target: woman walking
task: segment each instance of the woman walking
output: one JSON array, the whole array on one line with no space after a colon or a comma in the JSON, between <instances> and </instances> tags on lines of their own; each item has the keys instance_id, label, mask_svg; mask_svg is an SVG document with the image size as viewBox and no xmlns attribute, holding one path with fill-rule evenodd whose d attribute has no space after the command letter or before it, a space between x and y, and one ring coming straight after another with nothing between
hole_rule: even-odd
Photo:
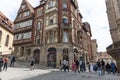
<instances>
[{"instance_id":1,"label":"woman walking","mask_svg":"<svg viewBox=\"0 0 120 80\"><path fill-rule=\"evenodd\" d=\"M74 61L72 64L72 70L75 74L76 72L76 63Z\"/></svg>"}]
</instances>

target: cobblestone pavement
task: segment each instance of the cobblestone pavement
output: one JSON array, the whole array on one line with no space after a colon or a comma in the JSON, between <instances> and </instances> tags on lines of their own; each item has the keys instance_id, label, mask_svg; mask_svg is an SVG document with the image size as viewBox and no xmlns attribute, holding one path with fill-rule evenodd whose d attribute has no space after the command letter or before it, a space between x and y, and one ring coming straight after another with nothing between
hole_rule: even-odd
<instances>
[{"instance_id":1,"label":"cobblestone pavement","mask_svg":"<svg viewBox=\"0 0 120 80\"><path fill-rule=\"evenodd\" d=\"M90 73L86 72L82 73L73 73L72 71L68 72L59 71L58 69L53 69L49 68L43 69L42 68L36 69L33 71L30 70L27 66L22 64L22 66L20 63L19 65L15 66L17 67L11 68L9 66L7 71L3 71L1 72L0 73L1 80L120 80L120 76L110 74L106 74L103 76L99 76L95 73Z\"/></svg>"}]
</instances>

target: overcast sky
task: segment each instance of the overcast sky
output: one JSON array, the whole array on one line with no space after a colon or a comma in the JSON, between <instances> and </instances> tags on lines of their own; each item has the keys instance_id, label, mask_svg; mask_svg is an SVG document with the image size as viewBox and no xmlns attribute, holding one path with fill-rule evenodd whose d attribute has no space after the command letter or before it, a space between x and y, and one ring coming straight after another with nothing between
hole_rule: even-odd
<instances>
[{"instance_id":1,"label":"overcast sky","mask_svg":"<svg viewBox=\"0 0 120 80\"><path fill-rule=\"evenodd\" d=\"M109 28L107 16L106 11L105 0L78 0L79 8L80 11L83 17L83 22L89 22L91 26L92 35L92 39L97 39L98 47L98 51L106 51L106 47L110 45L112 42L111 37L109 32ZM22 0L0 0L0 11L7 17L11 20L14 21L15 18L18 10L20 6ZM34 8L37 5L39 5L39 1L41 0L28 0L28 1Z\"/></svg>"}]
</instances>

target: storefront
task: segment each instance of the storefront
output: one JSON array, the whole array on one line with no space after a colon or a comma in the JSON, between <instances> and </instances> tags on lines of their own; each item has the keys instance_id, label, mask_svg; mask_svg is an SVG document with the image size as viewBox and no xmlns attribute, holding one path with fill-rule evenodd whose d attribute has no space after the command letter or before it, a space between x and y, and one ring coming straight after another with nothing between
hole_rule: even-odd
<instances>
[{"instance_id":1,"label":"storefront","mask_svg":"<svg viewBox=\"0 0 120 80\"><path fill-rule=\"evenodd\" d=\"M35 49L34 52L33 56L35 60L35 63L39 63L40 61L39 62L40 58L40 50L39 49Z\"/></svg>"},{"instance_id":2,"label":"storefront","mask_svg":"<svg viewBox=\"0 0 120 80\"><path fill-rule=\"evenodd\" d=\"M53 48L49 48L48 50L47 57L47 65L48 67L52 67L55 68L56 66L56 49L52 47Z\"/></svg>"}]
</instances>

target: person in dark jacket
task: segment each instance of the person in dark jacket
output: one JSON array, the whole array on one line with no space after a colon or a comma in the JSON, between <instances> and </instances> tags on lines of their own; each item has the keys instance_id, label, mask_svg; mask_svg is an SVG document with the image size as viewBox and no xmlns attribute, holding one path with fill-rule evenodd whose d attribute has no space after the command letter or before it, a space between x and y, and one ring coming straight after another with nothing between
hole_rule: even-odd
<instances>
[{"instance_id":1,"label":"person in dark jacket","mask_svg":"<svg viewBox=\"0 0 120 80\"><path fill-rule=\"evenodd\" d=\"M16 62L15 56L11 56L10 65L10 67L14 67L14 66L15 60Z\"/></svg>"},{"instance_id":2,"label":"person in dark jacket","mask_svg":"<svg viewBox=\"0 0 120 80\"><path fill-rule=\"evenodd\" d=\"M112 60L111 65L110 63L112 73L115 75L116 64L115 66L115 64Z\"/></svg>"},{"instance_id":3,"label":"person in dark jacket","mask_svg":"<svg viewBox=\"0 0 120 80\"><path fill-rule=\"evenodd\" d=\"M30 69L33 70L34 70L35 59L33 57L30 61Z\"/></svg>"},{"instance_id":4,"label":"person in dark jacket","mask_svg":"<svg viewBox=\"0 0 120 80\"><path fill-rule=\"evenodd\" d=\"M2 71L3 61L2 57L0 57L0 73Z\"/></svg>"},{"instance_id":5,"label":"person in dark jacket","mask_svg":"<svg viewBox=\"0 0 120 80\"><path fill-rule=\"evenodd\" d=\"M105 62L102 58L101 65L102 69L102 73L105 74Z\"/></svg>"},{"instance_id":6,"label":"person in dark jacket","mask_svg":"<svg viewBox=\"0 0 120 80\"><path fill-rule=\"evenodd\" d=\"M97 69L99 77L100 76L102 76L102 66L100 60L98 60L97 65Z\"/></svg>"},{"instance_id":7,"label":"person in dark jacket","mask_svg":"<svg viewBox=\"0 0 120 80\"><path fill-rule=\"evenodd\" d=\"M106 70L108 74L110 73L111 69L111 67L109 63L107 62L106 66Z\"/></svg>"}]
</instances>

